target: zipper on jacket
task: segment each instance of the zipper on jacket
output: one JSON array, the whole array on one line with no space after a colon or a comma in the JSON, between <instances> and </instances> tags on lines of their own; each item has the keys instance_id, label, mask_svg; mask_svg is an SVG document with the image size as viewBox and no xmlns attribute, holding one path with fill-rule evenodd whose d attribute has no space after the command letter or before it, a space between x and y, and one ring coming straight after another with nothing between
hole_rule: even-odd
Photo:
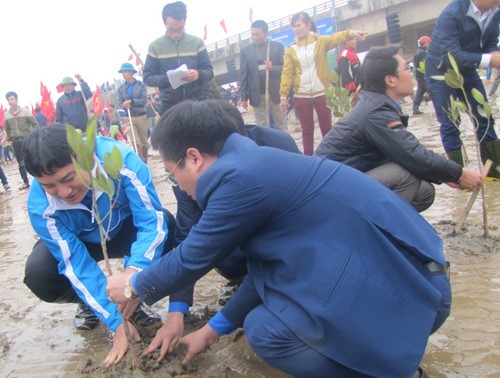
<instances>
[{"instance_id":1,"label":"zipper on jacket","mask_svg":"<svg viewBox=\"0 0 500 378\"><path fill-rule=\"evenodd\" d=\"M178 61L178 67L180 67L181 63L179 51L178 45L179 43L179 41L174 41L176 48L177 57ZM183 95L183 100L187 99L186 98L185 85L182 85Z\"/></svg>"}]
</instances>

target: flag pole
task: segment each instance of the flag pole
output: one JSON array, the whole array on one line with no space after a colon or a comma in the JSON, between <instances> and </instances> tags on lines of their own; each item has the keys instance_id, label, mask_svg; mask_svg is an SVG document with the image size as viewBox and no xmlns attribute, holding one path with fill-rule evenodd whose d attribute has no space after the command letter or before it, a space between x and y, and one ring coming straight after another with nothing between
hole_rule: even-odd
<instances>
[{"instance_id":1,"label":"flag pole","mask_svg":"<svg viewBox=\"0 0 500 378\"><path fill-rule=\"evenodd\" d=\"M129 46L129 47L133 53L136 58L136 60L139 60L142 71L144 68L144 64L142 60L134 48L130 43ZM160 116L156 109L152 106L151 107L155 114L156 120L160 120ZM150 99L153 106L154 101L154 100L151 94L148 95ZM159 91L158 88L155 88L156 91Z\"/></svg>"}]
</instances>

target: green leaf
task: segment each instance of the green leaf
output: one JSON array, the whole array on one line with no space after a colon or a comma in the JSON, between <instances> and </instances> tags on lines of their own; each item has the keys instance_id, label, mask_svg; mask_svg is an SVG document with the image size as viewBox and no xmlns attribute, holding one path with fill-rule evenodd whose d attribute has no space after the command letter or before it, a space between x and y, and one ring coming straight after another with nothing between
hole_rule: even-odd
<instances>
[{"instance_id":1,"label":"green leaf","mask_svg":"<svg viewBox=\"0 0 500 378\"><path fill-rule=\"evenodd\" d=\"M95 151L96 142L97 128L97 117L93 116L89 121L87 125L86 139L86 143L92 151Z\"/></svg>"},{"instance_id":2,"label":"green leaf","mask_svg":"<svg viewBox=\"0 0 500 378\"><path fill-rule=\"evenodd\" d=\"M332 71L330 71L330 80L333 84L337 84L339 82L339 78L338 73L334 70Z\"/></svg>"},{"instance_id":3,"label":"green leaf","mask_svg":"<svg viewBox=\"0 0 500 378\"><path fill-rule=\"evenodd\" d=\"M453 88L458 89L462 88L463 84L463 78L459 73L458 75L454 72L455 71L449 70L444 74L446 84L450 87Z\"/></svg>"},{"instance_id":4,"label":"green leaf","mask_svg":"<svg viewBox=\"0 0 500 378\"><path fill-rule=\"evenodd\" d=\"M485 102L483 105L486 115L486 118L490 118L491 114L492 114L492 110L491 107L488 102Z\"/></svg>"},{"instance_id":5,"label":"green leaf","mask_svg":"<svg viewBox=\"0 0 500 378\"><path fill-rule=\"evenodd\" d=\"M455 72L457 76L461 76L460 75L459 71L458 66L455 59L451 53L449 52L448 51L448 56L449 60L454 72Z\"/></svg>"},{"instance_id":6,"label":"green leaf","mask_svg":"<svg viewBox=\"0 0 500 378\"><path fill-rule=\"evenodd\" d=\"M90 174L95 164L94 156L94 152L90 147L90 146L86 144L82 144L80 147L80 152L79 150L76 157L78 162L82 169L86 171Z\"/></svg>"},{"instance_id":7,"label":"green leaf","mask_svg":"<svg viewBox=\"0 0 500 378\"><path fill-rule=\"evenodd\" d=\"M445 79L444 75L434 75L436 76L432 76L430 77L434 80L441 81L445 81Z\"/></svg>"},{"instance_id":8,"label":"green leaf","mask_svg":"<svg viewBox=\"0 0 500 378\"><path fill-rule=\"evenodd\" d=\"M88 189L92 189L88 186L90 184L88 183L87 183L83 177L84 170L81 167L76 159L72 156L71 155L71 159L73 163L75 170L76 174L82 184L83 183Z\"/></svg>"},{"instance_id":9,"label":"green leaf","mask_svg":"<svg viewBox=\"0 0 500 378\"><path fill-rule=\"evenodd\" d=\"M116 179L119 177L119 172L123 165L123 159L121 154L118 148L114 146L111 152L104 155L104 168L111 178Z\"/></svg>"},{"instance_id":10,"label":"green leaf","mask_svg":"<svg viewBox=\"0 0 500 378\"><path fill-rule=\"evenodd\" d=\"M109 192L108 181L105 176L100 173L97 173L93 183L96 190L107 193Z\"/></svg>"},{"instance_id":11,"label":"green leaf","mask_svg":"<svg viewBox=\"0 0 500 378\"><path fill-rule=\"evenodd\" d=\"M478 89L474 88L472 88L471 92L474 99L481 105L483 105L485 102L485 100L482 94Z\"/></svg>"},{"instance_id":12,"label":"green leaf","mask_svg":"<svg viewBox=\"0 0 500 378\"><path fill-rule=\"evenodd\" d=\"M67 139L68 143L71 150L76 154L78 153L80 145L83 143L82 138L82 130L74 128L74 127L66 123Z\"/></svg>"},{"instance_id":13,"label":"green leaf","mask_svg":"<svg viewBox=\"0 0 500 378\"><path fill-rule=\"evenodd\" d=\"M487 115L484 108L482 106L478 106L477 109L478 114L482 116L483 117L487 118Z\"/></svg>"}]
</instances>

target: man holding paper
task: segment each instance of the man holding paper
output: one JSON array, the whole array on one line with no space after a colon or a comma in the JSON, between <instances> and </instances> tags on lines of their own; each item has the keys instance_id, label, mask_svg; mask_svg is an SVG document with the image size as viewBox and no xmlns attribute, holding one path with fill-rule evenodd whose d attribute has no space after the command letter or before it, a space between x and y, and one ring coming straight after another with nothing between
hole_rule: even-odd
<instances>
[{"instance_id":1,"label":"man holding paper","mask_svg":"<svg viewBox=\"0 0 500 378\"><path fill-rule=\"evenodd\" d=\"M152 42L149 46L148 53L145 63L143 73L144 82L149 86L159 88L162 107L162 114L174 105L186 99L196 99L200 100L208 98L208 83L213 77L213 67L210 61L204 42L198 37L185 33L185 25L187 14L186 5L181 1L166 4L163 9L162 16L166 29L166 34Z\"/></svg>"}]
</instances>

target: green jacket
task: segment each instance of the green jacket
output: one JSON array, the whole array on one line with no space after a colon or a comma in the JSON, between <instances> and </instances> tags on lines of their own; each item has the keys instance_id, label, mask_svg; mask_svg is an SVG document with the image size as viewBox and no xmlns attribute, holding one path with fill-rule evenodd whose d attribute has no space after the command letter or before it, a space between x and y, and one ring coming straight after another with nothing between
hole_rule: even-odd
<instances>
[{"instance_id":1,"label":"green jacket","mask_svg":"<svg viewBox=\"0 0 500 378\"><path fill-rule=\"evenodd\" d=\"M9 109L5 114L5 128L7 135L7 141L17 141L25 139L30 132L40 127L37 120L27 108L20 107L20 110L16 117L12 112L12 109Z\"/></svg>"}]
</instances>

